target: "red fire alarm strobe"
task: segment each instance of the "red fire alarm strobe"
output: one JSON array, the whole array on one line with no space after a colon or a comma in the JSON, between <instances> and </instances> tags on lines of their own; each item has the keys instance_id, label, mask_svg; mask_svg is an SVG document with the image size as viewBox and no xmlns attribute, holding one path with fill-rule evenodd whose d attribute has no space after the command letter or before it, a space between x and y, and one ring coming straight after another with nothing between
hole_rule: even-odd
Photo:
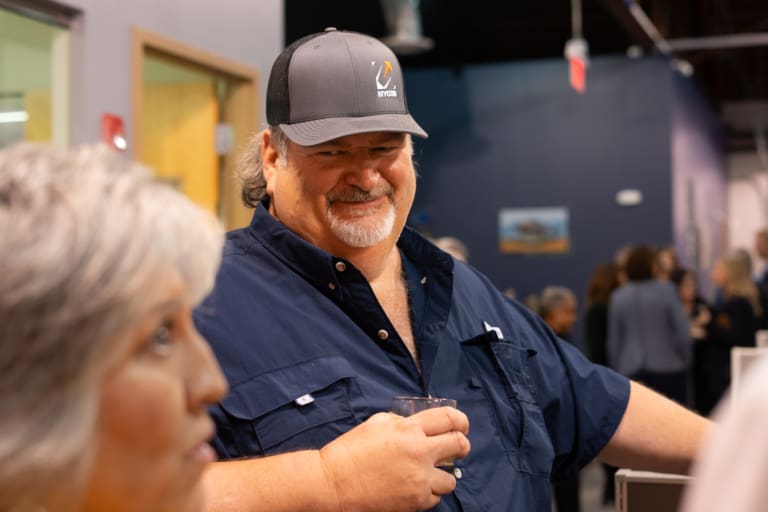
<instances>
[{"instance_id":1,"label":"red fire alarm strobe","mask_svg":"<svg viewBox=\"0 0 768 512\"><path fill-rule=\"evenodd\" d=\"M104 113L101 118L101 140L111 147L121 152L127 150L127 142L124 131L124 125L122 117L114 114Z\"/></svg>"},{"instance_id":2,"label":"red fire alarm strobe","mask_svg":"<svg viewBox=\"0 0 768 512\"><path fill-rule=\"evenodd\" d=\"M565 56L569 63L569 70L570 84L573 89L580 93L584 92L586 88L586 72L588 65L588 43L582 38L574 38L567 41L565 48Z\"/></svg>"}]
</instances>

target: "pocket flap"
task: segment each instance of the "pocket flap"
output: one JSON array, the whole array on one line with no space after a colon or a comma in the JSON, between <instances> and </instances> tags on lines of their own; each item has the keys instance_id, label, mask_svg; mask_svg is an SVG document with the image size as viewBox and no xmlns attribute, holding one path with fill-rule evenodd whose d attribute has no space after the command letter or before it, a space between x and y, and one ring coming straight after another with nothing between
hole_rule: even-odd
<instances>
[{"instance_id":1,"label":"pocket flap","mask_svg":"<svg viewBox=\"0 0 768 512\"><path fill-rule=\"evenodd\" d=\"M226 412L237 418L250 420L264 415L283 406L327 387L340 380L355 377L355 373L347 360L338 356L329 356L303 362L287 367L270 371L234 385L221 403Z\"/></svg>"}]
</instances>

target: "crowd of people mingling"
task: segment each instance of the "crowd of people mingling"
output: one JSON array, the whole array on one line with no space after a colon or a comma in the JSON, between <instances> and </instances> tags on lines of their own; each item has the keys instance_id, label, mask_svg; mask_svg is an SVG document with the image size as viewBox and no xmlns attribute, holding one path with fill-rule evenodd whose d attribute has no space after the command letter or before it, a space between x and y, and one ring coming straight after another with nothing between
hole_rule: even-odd
<instances>
[{"instance_id":1,"label":"crowd of people mingling","mask_svg":"<svg viewBox=\"0 0 768 512\"><path fill-rule=\"evenodd\" d=\"M768 327L768 268L761 277L753 277L752 257L747 249L737 249L721 256L707 271L715 288L714 296L707 300L700 293L696 271L682 265L673 247L657 248L647 244L621 246L613 260L597 264L589 277L584 304L580 309L575 294L566 287L550 285L524 299L524 303L539 314L560 338L571 341L581 310L585 352L592 361L609 367L706 416L712 414L715 407L726 395L731 379L731 348L742 346L755 346L756 331ZM577 483L554 489L559 510L579 510L567 504L577 502ZM616 468L603 464L606 476L602 502L611 502L614 496L613 478ZM768 259L768 229L763 229L755 235L755 250L758 257Z\"/></svg>"},{"instance_id":2,"label":"crowd of people mingling","mask_svg":"<svg viewBox=\"0 0 768 512\"><path fill-rule=\"evenodd\" d=\"M681 265L673 247L658 249L648 244L627 245L618 250L613 260L597 264L589 277L583 311L584 348L590 360L610 367L705 415L709 415L724 395L730 383L730 349L739 346L755 346L756 331L768 327L768 269L762 277L754 277L751 254L745 249L736 249L719 258L707 271L715 288L714 296L707 299L700 294L696 271ZM566 328L552 328L568 341L578 320L575 295L565 287L548 286L539 293L526 297L525 303L546 319L550 309L544 306L545 299L555 296L573 311ZM755 250L759 257L768 259L768 228L756 233Z\"/></svg>"}]
</instances>

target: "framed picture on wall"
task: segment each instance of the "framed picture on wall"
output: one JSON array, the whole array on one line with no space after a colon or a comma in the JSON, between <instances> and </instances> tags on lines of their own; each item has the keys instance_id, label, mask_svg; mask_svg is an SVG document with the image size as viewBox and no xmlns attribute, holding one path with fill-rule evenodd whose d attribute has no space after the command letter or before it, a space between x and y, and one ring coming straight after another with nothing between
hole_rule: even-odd
<instances>
[{"instance_id":1,"label":"framed picture on wall","mask_svg":"<svg viewBox=\"0 0 768 512\"><path fill-rule=\"evenodd\" d=\"M541 253L564 253L569 251L569 218L568 209L564 207L538 207L534 208L504 208L499 210L499 249L501 253L513 254L520 253L530 254Z\"/></svg>"}]
</instances>

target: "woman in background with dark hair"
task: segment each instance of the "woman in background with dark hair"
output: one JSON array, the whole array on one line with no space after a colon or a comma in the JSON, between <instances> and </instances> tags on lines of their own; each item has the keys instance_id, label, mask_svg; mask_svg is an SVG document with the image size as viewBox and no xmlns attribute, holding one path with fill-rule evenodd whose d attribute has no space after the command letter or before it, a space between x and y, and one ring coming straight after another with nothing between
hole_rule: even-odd
<instances>
[{"instance_id":1,"label":"woman in background with dark hair","mask_svg":"<svg viewBox=\"0 0 768 512\"><path fill-rule=\"evenodd\" d=\"M710 409L708 395L708 347L704 342L707 335L706 328L711 319L710 306L699 296L695 278L692 272L681 267L671 274L671 282L675 285L684 310L688 316L690 337L693 344L692 350L693 356L691 365L693 390L691 404L695 410L702 412Z\"/></svg>"},{"instance_id":2,"label":"woman in background with dark hair","mask_svg":"<svg viewBox=\"0 0 768 512\"><path fill-rule=\"evenodd\" d=\"M599 264L594 270L589 281L586 300L585 327L585 338L588 358L597 364L608 365L607 352L608 306L612 292L619 286L619 267L613 262Z\"/></svg>"},{"instance_id":3,"label":"woman in background with dark hair","mask_svg":"<svg viewBox=\"0 0 768 512\"><path fill-rule=\"evenodd\" d=\"M607 350L609 366L622 374L640 382L682 404L686 403L686 373L691 346L688 321L674 287L670 283L657 280L655 268L656 250L648 245L639 245L632 249L627 257L626 271L628 282L612 294L609 306L609 322Z\"/></svg>"}]
</instances>

